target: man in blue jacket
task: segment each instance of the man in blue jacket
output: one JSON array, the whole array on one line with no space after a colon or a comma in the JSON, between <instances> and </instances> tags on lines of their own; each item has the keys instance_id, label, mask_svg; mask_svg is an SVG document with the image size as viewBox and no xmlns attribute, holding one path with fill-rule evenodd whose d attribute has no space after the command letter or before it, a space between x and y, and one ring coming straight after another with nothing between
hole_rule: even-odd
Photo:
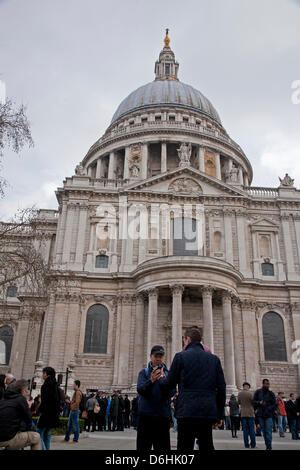
<instances>
[{"instance_id":1,"label":"man in blue jacket","mask_svg":"<svg viewBox=\"0 0 300 470\"><path fill-rule=\"evenodd\" d=\"M178 435L177 450L193 451L196 438L199 442L199 450L214 450L212 435L212 428L213 424L217 423L221 426L226 397L226 385L220 359L215 355L204 351L201 341L201 332L196 328L191 327L186 330L184 336L184 343L185 347L183 351L176 354L174 358L167 377L159 380L160 384L162 388L173 389L178 383L178 389L179 393L177 399L176 412L176 416L178 423Z\"/></svg>"},{"instance_id":2,"label":"man in blue jacket","mask_svg":"<svg viewBox=\"0 0 300 470\"><path fill-rule=\"evenodd\" d=\"M137 431L137 450L141 452L149 451L153 448L155 451L164 452L170 450L170 423L171 417L170 398L175 394L175 390L169 390L160 386L160 379L167 376L168 372L166 365L163 362L165 352L162 346L157 345L152 347L148 367L140 371L138 378L137 389L139 396L138 412L139 416Z\"/></svg>"},{"instance_id":3,"label":"man in blue jacket","mask_svg":"<svg viewBox=\"0 0 300 470\"><path fill-rule=\"evenodd\" d=\"M256 415L259 421L263 434L266 446L266 450L272 450L272 430L273 420L272 418L276 408L276 398L274 393L269 389L270 383L268 379L263 379L262 388L258 389L255 393L253 399L254 408L256 409Z\"/></svg>"}]
</instances>

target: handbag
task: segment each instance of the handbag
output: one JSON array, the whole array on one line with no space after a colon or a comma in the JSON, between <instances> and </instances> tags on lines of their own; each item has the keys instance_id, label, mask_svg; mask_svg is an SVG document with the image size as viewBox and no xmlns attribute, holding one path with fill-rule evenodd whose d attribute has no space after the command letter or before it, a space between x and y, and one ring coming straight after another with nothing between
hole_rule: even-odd
<instances>
[{"instance_id":1,"label":"handbag","mask_svg":"<svg viewBox=\"0 0 300 470\"><path fill-rule=\"evenodd\" d=\"M93 410L95 414L98 414L100 410L100 406L96 403L94 406L94 410Z\"/></svg>"},{"instance_id":2,"label":"handbag","mask_svg":"<svg viewBox=\"0 0 300 470\"><path fill-rule=\"evenodd\" d=\"M82 420L83 419L87 419L88 418L88 414L87 411L84 410L81 415Z\"/></svg>"}]
</instances>

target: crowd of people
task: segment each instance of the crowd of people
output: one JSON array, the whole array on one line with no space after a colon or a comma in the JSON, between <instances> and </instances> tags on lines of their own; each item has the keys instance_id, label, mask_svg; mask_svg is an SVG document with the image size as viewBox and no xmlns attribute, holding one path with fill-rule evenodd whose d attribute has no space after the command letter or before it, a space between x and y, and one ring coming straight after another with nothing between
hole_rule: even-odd
<instances>
[{"instance_id":1,"label":"crowd of people","mask_svg":"<svg viewBox=\"0 0 300 470\"><path fill-rule=\"evenodd\" d=\"M87 432L122 431L131 427L137 430L137 450L143 452L152 450L165 452L171 450L170 435L170 426L177 435L177 450L192 451L196 449L214 450L212 429L231 430L232 438L238 438L238 431L242 428L245 448L256 448L256 436L263 435L267 451L272 449L272 433L278 432L281 438L286 437L287 427L293 440L300 440L300 398L291 393L287 400L281 391L276 396L270 389L269 379L264 379L261 388L253 392L249 383L245 382L241 391L226 401L226 385L220 360L201 341L200 328L192 327L185 331L183 350L175 355L169 371L163 361L165 354L164 347L157 345L151 348L149 365L140 371L137 382L137 394L131 400L127 394L123 396L120 390L114 390L112 394L94 390L83 393L80 388L81 384L79 380L74 380L72 396L67 396L57 382L55 369L46 366L43 370L43 384L39 395L33 399L28 393L28 381L23 379L17 380L10 374L0 375L0 447L10 450L22 449L29 446L33 450L51 450L51 429L59 427L60 418L68 418L64 439L60 442L78 443L80 434L79 419L84 419L84 428ZM73 440L69 439L73 433ZM33 416L37 417L34 423Z\"/></svg>"}]
</instances>

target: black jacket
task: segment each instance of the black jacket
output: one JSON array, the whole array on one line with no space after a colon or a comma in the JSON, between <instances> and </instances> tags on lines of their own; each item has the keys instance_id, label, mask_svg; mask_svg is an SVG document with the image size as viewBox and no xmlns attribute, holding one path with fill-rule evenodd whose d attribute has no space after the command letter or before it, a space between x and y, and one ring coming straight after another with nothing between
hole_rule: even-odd
<instances>
[{"instance_id":1,"label":"black jacket","mask_svg":"<svg viewBox=\"0 0 300 470\"><path fill-rule=\"evenodd\" d=\"M22 432L27 431L30 429L32 422L32 416L28 406L27 400L22 394L17 392L13 390L7 390L4 395L4 399L0 401L0 442L7 441L13 438L18 432Z\"/></svg>"},{"instance_id":2,"label":"black jacket","mask_svg":"<svg viewBox=\"0 0 300 470\"><path fill-rule=\"evenodd\" d=\"M272 418L276 408L276 399L275 394L271 391L267 389L262 388L257 390L256 391L253 398L253 404L256 411L256 415L257 417L268 418ZM265 404L263 405L259 404L262 400Z\"/></svg>"},{"instance_id":3,"label":"black jacket","mask_svg":"<svg viewBox=\"0 0 300 470\"><path fill-rule=\"evenodd\" d=\"M187 346L185 350L175 355L167 378L160 381L162 385L173 389L178 383L178 388L179 394L177 398L176 413L176 418L196 418L209 419L215 422L222 418L226 397L226 385L220 360L216 355L205 352L200 342L192 342Z\"/></svg>"},{"instance_id":4,"label":"black jacket","mask_svg":"<svg viewBox=\"0 0 300 470\"><path fill-rule=\"evenodd\" d=\"M55 378L51 376L48 376L45 381L41 388L41 403L39 409L40 417L37 424L38 428L54 428L59 426L60 402L60 394L57 383Z\"/></svg>"},{"instance_id":5,"label":"black jacket","mask_svg":"<svg viewBox=\"0 0 300 470\"><path fill-rule=\"evenodd\" d=\"M297 418L297 414L296 402L293 402L291 399L286 402L285 407L287 413L287 417L289 420L293 420Z\"/></svg>"},{"instance_id":6,"label":"black jacket","mask_svg":"<svg viewBox=\"0 0 300 470\"><path fill-rule=\"evenodd\" d=\"M138 377L137 388L137 392L139 393L138 410L138 415L144 415L163 418L171 418L170 398L175 394L176 390L174 389L169 390L167 387L163 388L161 386L162 378L152 383L150 377L153 371L153 367L150 361L147 368L141 370ZM168 373L166 366L163 363L163 369L164 373Z\"/></svg>"}]
</instances>

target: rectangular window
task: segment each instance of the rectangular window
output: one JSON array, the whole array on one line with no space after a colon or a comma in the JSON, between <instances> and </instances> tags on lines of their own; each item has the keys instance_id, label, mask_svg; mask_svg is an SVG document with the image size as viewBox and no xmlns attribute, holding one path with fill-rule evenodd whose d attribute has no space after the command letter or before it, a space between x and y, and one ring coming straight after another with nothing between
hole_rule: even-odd
<instances>
[{"instance_id":1,"label":"rectangular window","mask_svg":"<svg viewBox=\"0 0 300 470\"><path fill-rule=\"evenodd\" d=\"M262 263L262 275L267 276L274 276L274 265L270 263Z\"/></svg>"},{"instance_id":2,"label":"rectangular window","mask_svg":"<svg viewBox=\"0 0 300 470\"><path fill-rule=\"evenodd\" d=\"M155 121L161 121L161 116L159 115L160 116L155 116Z\"/></svg>"},{"instance_id":3,"label":"rectangular window","mask_svg":"<svg viewBox=\"0 0 300 470\"><path fill-rule=\"evenodd\" d=\"M171 65L167 64L165 66L165 74L168 75L170 74L170 66Z\"/></svg>"}]
</instances>

